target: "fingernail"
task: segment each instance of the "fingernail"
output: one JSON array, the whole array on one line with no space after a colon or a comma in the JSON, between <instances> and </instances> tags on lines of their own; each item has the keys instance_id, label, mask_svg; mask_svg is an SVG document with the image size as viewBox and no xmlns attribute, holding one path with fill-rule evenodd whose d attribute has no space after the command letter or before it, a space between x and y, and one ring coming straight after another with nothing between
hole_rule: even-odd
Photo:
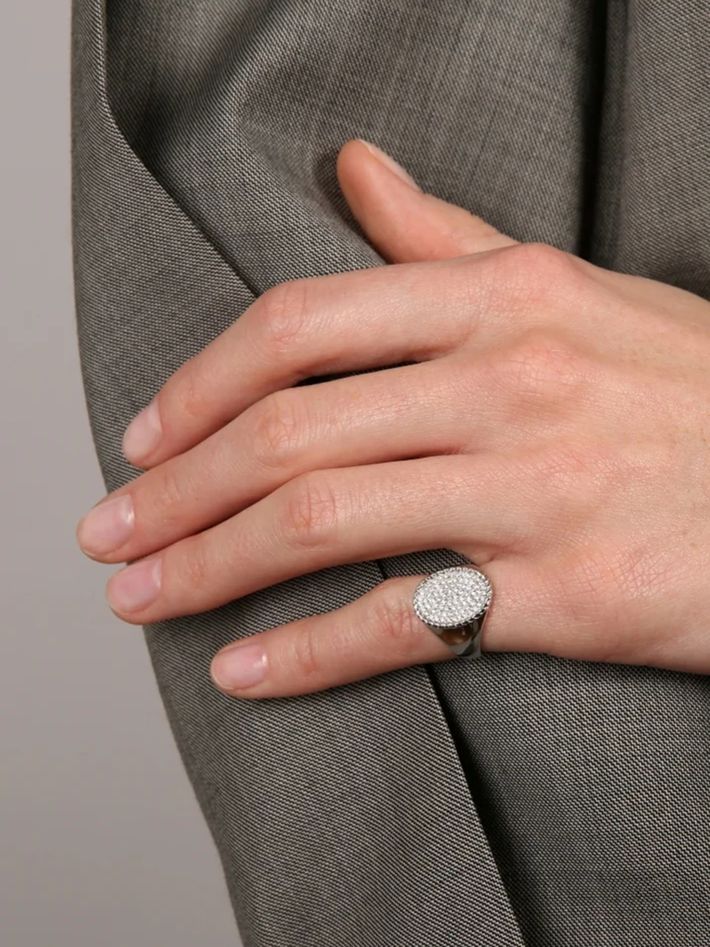
<instances>
[{"instance_id":1,"label":"fingernail","mask_svg":"<svg viewBox=\"0 0 710 947\"><path fill-rule=\"evenodd\" d=\"M220 689L228 692L248 688L261 682L265 679L267 671L267 656L264 648L257 644L250 644L236 646L221 652L212 660L211 673L214 681Z\"/></svg>"},{"instance_id":2,"label":"fingernail","mask_svg":"<svg viewBox=\"0 0 710 947\"><path fill-rule=\"evenodd\" d=\"M124 544L129 538L133 530L135 518L132 498L128 495L121 496L101 502L88 513L80 522L77 528L77 537L80 547L87 553L97 555L108 553Z\"/></svg>"},{"instance_id":3,"label":"fingernail","mask_svg":"<svg viewBox=\"0 0 710 947\"><path fill-rule=\"evenodd\" d=\"M418 192L422 192L421 188L408 172L390 156L373 144L362 139L358 139L377 159L387 167L403 181Z\"/></svg>"},{"instance_id":4,"label":"fingernail","mask_svg":"<svg viewBox=\"0 0 710 947\"><path fill-rule=\"evenodd\" d=\"M150 455L157 446L162 434L162 429L157 401L154 400L134 418L124 433L123 442L123 451L126 458L133 464L137 464Z\"/></svg>"},{"instance_id":5,"label":"fingernail","mask_svg":"<svg viewBox=\"0 0 710 947\"><path fill-rule=\"evenodd\" d=\"M128 613L140 610L151 604L157 597L160 591L161 583L161 558L153 558L135 563L115 574L109 582L107 593L109 604L115 611Z\"/></svg>"}]
</instances>

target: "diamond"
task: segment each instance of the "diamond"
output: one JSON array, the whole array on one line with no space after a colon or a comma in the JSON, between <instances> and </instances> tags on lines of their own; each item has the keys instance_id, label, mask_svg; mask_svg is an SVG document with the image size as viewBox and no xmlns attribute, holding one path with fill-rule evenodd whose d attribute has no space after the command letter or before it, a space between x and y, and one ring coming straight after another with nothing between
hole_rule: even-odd
<instances>
[{"instance_id":1,"label":"diamond","mask_svg":"<svg viewBox=\"0 0 710 947\"><path fill-rule=\"evenodd\" d=\"M476 569L466 566L459 566L440 570L425 579L416 587L413 598L413 607L419 618L427 624L440 628L452 628L478 619L486 610L492 598L492 587L487 577Z\"/></svg>"}]
</instances>

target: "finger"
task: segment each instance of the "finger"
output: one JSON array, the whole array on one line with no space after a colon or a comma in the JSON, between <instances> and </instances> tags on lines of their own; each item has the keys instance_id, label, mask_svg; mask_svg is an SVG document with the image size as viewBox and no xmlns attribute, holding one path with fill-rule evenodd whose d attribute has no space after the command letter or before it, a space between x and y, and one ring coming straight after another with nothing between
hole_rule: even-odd
<instances>
[{"instance_id":1,"label":"finger","mask_svg":"<svg viewBox=\"0 0 710 947\"><path fill-rule=\"evenodd\" d=\"M409 262L450 258L515 245L515 241L470 212L422 191L393 159L369 143L354 139L344 146L338 157L337 170L341 188L353 213L370 242L391 262Z\"/></svg>"},{"instance_id":2,"label":"finger","mask_svg":"<svg viewBox=\"0 0 710 947\"><path fill-rule=\"evenodd\" d=\"M211 663L212 678L219 689L231 696L253 699L293 696L323 690L413 665L454 659L453 651L417 617L412 604L413 592L423 576L409 576L387 579L357 600L331 612L310 617L260 633L221 649ZM525 569L517 563L502 560L489 563L485 571L495 591L482 633L482 649L486 651L506 649L530 643L530 604L536 600L538 593ZM525 629L526 639L515 629Z\"/></svg>"},{"instance_id":3,"label":"finger","mask_svg":"<svg viewBox=\"0 0 710 947\"><path fill-rule=\"evenodd\" d=\"M106 562L122 562L140 558L230 517L301 474L320 469L372 464L406 458L462 451L474 440L478 452L510 435L511 427L501 398L486 397L485 365L477 372L479 392L461 360L451 359L406 366L276 392L250 407L229 424L188 451L153 468L97 505L80 523L76 534L81 548L94 559ZM461 426L462 411L466 416L466 426Z\"/></svg>"},{"instance_id":4,"label":"finger","mask_svg":"<svg viewBox=\"0 0 710 947\"><path fill-rule=\"evenodd\" d=\"M355 602L327 614L315 616L264 632L224 649L214 657L211 667L212 678L222 691L233 696L260 698L304 694L359 680L407 666L450 659L454 653L416 615L412 607L412 593L422 576L386 580Z\"/></svg>"},{"instance_id":5,"label":"finger","mask_svg":"<svg viewBox=\"0 0 710 947\"><path fill-rule=\"evenodd\" d=\"M497 549L519 549L544 528L541 510L549 505L545 495L522 482L520 470L493 457L455 455L312 472L295 479L227 521L169 547L158 554L128 566L110 579L107 594L112 609L128 622L143 623L206 611L262 588L327 567L432 548L449 547L471 558L490 557Z\"/></svg>"},{"instance_id":6,"label":"finger","mask_svg":"<svg viewBox=\"0 0 710 947\"><path fill-rule=\"evenodd\" d=\"M596 397L588 405L583 394L589 387L576 362L564 353L556 361L545 351L545 364L526 369L530 357L515 349L502 358L471 358L469 351L428 362L402 366L272 393L192 449L162 463L115 492L83 518L76 531L79 544L88 556L103 562L122 562L142 557L225 520L299 476L313 471L444 454L498 452L549 440L551 429L560 437L572 404L576 424L583 412L591 412L589 423L593 428L598 413Z\"/></svg>"},{"instance_id":7,"label":"finger","mask_svg":"<svg viewBox=\"0 0 710 947\"><path fill-rule=\"evenodd\" d=\"M385 267L281 284L260 297L236 323L182 367L168 381L151 404L131 423L124 437L124 453L135 466L151 467L187 449L214 432L251 404L275 390L291 386L308 377L431 359L456 348L476 327L480 332L505 314L488 303L498 278L481 264L472 293L473 275L462 265L431 263L402 267ZM442 310L440 281L446 280L446 308Z\"/></svg>"}]
</instances>

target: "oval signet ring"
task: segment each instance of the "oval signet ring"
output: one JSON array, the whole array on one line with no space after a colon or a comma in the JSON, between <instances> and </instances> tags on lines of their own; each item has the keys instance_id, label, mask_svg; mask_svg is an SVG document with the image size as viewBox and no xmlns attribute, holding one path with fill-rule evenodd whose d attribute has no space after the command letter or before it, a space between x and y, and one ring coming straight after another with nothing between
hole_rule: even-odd
<instances>
[{"instance_id":1,"label":"oval signet ring","mask_svg":"<svg viewBox=\"0 0 710 947\"><path fill-rule=\"evenodd\" d=\"M416 587L413 594L413 607L418 617L459 656L474 658L480 657L483 625L491 603L493 591L490 581L484 573L472 566L456 566L436 571L421 581Z\"/></svg>"}]
</instances>

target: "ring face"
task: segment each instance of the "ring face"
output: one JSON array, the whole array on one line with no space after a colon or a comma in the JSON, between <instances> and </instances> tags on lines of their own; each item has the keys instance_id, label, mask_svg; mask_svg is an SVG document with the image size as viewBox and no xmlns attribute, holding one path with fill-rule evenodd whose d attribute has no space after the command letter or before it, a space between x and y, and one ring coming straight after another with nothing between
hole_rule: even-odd
<instances>
[{"instance_id":1,"label":"ring face","mask_svg":"<svg viewBox=\"0 0 710 947\"><path fill-rule=\"evenodd\" d=\"M418 617L459 655L480 656L480 636L484 620L492 599L493 590L489 579L477 569L469 566L457 566L435 572L420 582L413 593L413 608Z\"/></svg>"},{"instance_id":2,"label":"ring face","mask_svg":"<svg viewBox=\"0 0 710 947\"><path fill-rule=\"evenodd\" d=\"M475 568L460 566L437 571L420 583L415 590L413 600L415 612L427 625L443 628L451 628L467 624L479 618L489 606L492 596L492 587L486 576Z\"/></svg>"}]
</instances>

